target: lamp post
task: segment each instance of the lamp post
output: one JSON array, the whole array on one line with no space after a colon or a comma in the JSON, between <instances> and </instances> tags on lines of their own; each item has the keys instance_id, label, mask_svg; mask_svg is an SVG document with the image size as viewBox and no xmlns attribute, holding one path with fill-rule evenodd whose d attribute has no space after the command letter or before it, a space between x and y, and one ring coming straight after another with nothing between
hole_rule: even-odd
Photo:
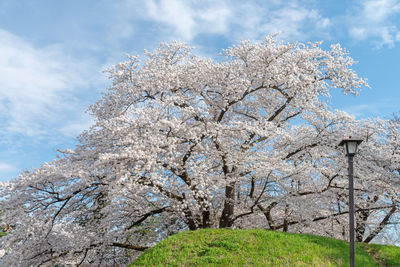
<instances>
[{"instance_id":1,"label":"lamp post","mask_svg":"<svg viewBox=\"0 0 400 267\"><path fill-rule=\"evenodd\" d=\"M338 145L344 147L345 153L348 158L348 164L349 186L349 224L350 246L350 266L355 267L355 260L354 237L354 203L353 170L353 159L357 151L357 147L362 141L361 139L357 139L350 136L348 139L343 139Z\"/></svg>"}]
</instances>

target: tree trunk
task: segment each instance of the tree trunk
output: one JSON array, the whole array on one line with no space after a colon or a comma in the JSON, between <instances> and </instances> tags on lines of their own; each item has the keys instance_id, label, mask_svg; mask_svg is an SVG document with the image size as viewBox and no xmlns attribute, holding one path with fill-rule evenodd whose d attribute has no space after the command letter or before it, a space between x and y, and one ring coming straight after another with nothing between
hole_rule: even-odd
<instances>
[{"instance_id":1,"label":"tree trunk","mask_svg":"<svg viewBox=\"0 0 400 267\"><path fill-rule=\"evenodd\" d=\"M283 223L283 232L288 232L289 222L288 218L289 216L289 206L287 203L285 206L285 215Z\"/></svg>"},{"instance_id":2,"label":"tree trunk","mask_svg":"<svg viewBox=\"0 0 400 267\"><path fill-rule=\"evenodd\" d=\"M263 213L265 216L268 222L269 228L271 230L275 230L275 224L271 214L271 210L279 203L276 202L272 202L266 209L259 204L257 206Z\"/></svg>"},{"instance_id":3,"label":"tree trunk","mask_svg":"<svg viewBox=\"0 0 400 267\"><path fill-rule=\"evenodd\" d=\"M210 216L210 209L208 206L207 209L202 212L202 228L209 228L211 227Z\"/></svg>"},{"instance_id":4,"label":"tree trunk","mask_svg":"<svg viewBox=\"0 0 400 267\"><path fill-rule=\"evenodd\" d=\"M363 241L364 233L365 235L366 225L367 221L370 214L370 212L368 211L363 211L355 214L357 219L356 222L356 230L355 228L356 236L356 240L357 242L361 242Z\"/></svg>"},{"instance_id":5,"label":"tree trunk","mask_svg":"<svg viewBox=\"0 0 400 267\"><path fill-rule=\"evenodd\" d=\"M224 207L220 220L219 228L224 228L231 227L233 223L232 218L234 211L234 199L235 187L235 183L231 183L231 184L226 186L225 191L225 198Z\"/></svg>"},{"instance_id":6,"label":"tree trunk","mask_svg":"<svg viewBox=\"0 0 400 267\"><path fill-rule=\"evenodd\" d=\"M198 228L198 227L195 220L194 220L192 212L189 210L185 210L184 212L186 219L186 223L188 226L190 230L197 230Z\"/></svg>"}]
</instances>

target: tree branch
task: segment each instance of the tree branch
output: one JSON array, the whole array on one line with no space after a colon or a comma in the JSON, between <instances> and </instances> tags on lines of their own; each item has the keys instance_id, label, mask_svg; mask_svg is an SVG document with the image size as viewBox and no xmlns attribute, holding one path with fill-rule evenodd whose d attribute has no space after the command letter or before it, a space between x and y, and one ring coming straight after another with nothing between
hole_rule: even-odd
<instances>
[{"instance_id":1,"label":"tree branch","mask_svg":"<svg viewBox=\"0 0 400 267\"><path fill-rule=\"evenodd\" d=\"M128 249L140 251L144 251L148 249L150 247L142 246L138 246L130 244L114 242L113 241L112 246L123 248L126 249Z\"/></svg>"},{"instance_id":2,"label":"tree branch","mask_svg":"<svg viewBox=\"0 0 400 267\"><path fill-rule=\"evenodd\" d=\"M152 216L156 214L159 214L165 211L168 207L168 206L158 209L156 209L146 213L147 214L142 215L142 217L138 220L134 222L128 227L127 226L126 230L129 230L134 227L140 224L147 219L147 218Z\"/></svg>"},{"instance_id":3,"label":"tree branch","mask_svg":"<svg viewBox=\"0 0 400 267\"><path fill-rule=\"evenodd\" d=\"M367 243L368 243L379 234L388 223L392 215L396 212L397 208L396 206L393 206L390 211L386 214L385 218L381 221L377 228L362 242Z\"/></svg>"}]
</instances>

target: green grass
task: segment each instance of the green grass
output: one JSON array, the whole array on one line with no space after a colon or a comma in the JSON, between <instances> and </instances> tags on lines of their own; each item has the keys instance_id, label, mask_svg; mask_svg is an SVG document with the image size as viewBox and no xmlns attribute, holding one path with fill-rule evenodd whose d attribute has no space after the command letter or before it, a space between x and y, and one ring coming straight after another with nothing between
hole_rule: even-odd
<instances>
[{"instance_id":1,"label":"green grass","mask_svg":"<svg viewBox=\"0 0 400 267\"><path fill-rule=\"evenodd\" d=\"M129 266L247 266L349 266L349 248L348 243L343 241L314 235L286 233L260 230L202 229L202 230L182 232L168 238L145 252ZM372 266L400 266L400 248L393 246L385 246L362 244L356 244L356 265L365 267Z\"/></svg>"},{"instance_id":2,"label":"green grass","mask_svg":"<svg viewBox=\"0 0 400 267\"><path fill-rule=\"evenodd\" d=\"M359 244L359 245L378 261L385 264L387 266L400 266L400 247L387 245L369 244Z\"/></svg>"}]
</instances>

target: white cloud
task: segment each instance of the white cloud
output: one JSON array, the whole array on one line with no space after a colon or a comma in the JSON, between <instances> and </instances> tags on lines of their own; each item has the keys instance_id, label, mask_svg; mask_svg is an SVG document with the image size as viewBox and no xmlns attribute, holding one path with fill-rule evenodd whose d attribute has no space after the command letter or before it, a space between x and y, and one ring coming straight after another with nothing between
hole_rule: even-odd
<instances>
[{"instance_id":1,"label":"white cloud","mask_svg":"<svg viewBox=\"0 0 400 267\"><path fill-rule=\"evenodd\" d=\"M89 129L90 126L93 125L94 122L93 122L92 118L87 115L85 116L83 116L82 120L68 124L61 128L60 129L60 134L61 132L64 136L73 138L77 136L83 132L85 130Z\"/></svg>"},{"instance_id":2,"label":"white cloud","mask_svg":"<svg viewBox=\"0 0 400 267\"><path fill-rule=\"evenodd\" d=\"M14 171L18 169L13 165L3 162L0 162L0 174L3 173L13 172Z\"/></svg>"},{"instance_id":3,"label":"white cloud","mask_svg":"<svg viewBox=\"0 0 400 267\"><path fill-rule=\"evenodd\" d=\"M200 1L168 0L150 0L143 2L145 7L143 17L160 24L157 29L163 35L175 39L179 39L187 41L191 41L198 35L204 33L209 33L220 34L233 41L240 39L262 39L268 34L279 32L281 33L280 38L290 40L306 40L310 35L321 34L326 35L326 29L331 26L331 21L327 18L322 16L316 9L308 8L299 0L293 0L282 3L281 1L270 1L261 3L254 1L230 1L226 0L216 1Z\"/></svg>"},{"instance_id":4,"label":"white cloud","mask_svg":"<svg viewBox=\"0 0 400 267\"><path fill-rule=\"evenodd\" d=\"M16 176L16 175L19 170L15 165L0 161L0 186L1 186L2 181L9 179Z\"/></svg>"},{"instance_id":5,"label":"white cloud","mask_svg":"<svg viewBox=\"0 0 400 267\"><path fill-rule=\"evenodd\" d=\"M378 101L368 103L353 105L351 105L341 108L345 111L353 116L357 118L361 118L376 117L380 115L381 114L388 114L390 110L395 110L398 106L396 102L392 99L381 99Z\"/></svg>"},{"instance_id":6,"label":"white cloud","mask_svg":"<svg viewBox=\"0 0 400 267\"><path fill-rule=\"evenodd\" d=\"M400 32L396 25L395 19L400 12L400 0L368 0L370 1L365 1L359 6L352 10L351 14L349 15L349 19L351 26L349 29L350 36L356 40L363 41L367 40L375 44L377 48L379 48L385 45L389 47L394 47L395 43L400 41Z\"/></svg>"},{"instance_id":7,"label":"white cloud","mask_svg":"<svg viewBox=\"0 0 400 267\"><path fill-rule=\"evenodd\" d=\"M294 6L280 9L270 13L270 18L262 27L263 30L270 33L275 32L281 32L283 37L287 39L304 39L311 33L307 29L307 24L311 24L317 26L314 28L320 27L324 28L329 26L329 19L323 18L320 16L316 10L308 9L302 7L298 7Z\"/></svg>"},{"instance_id":8,"label":"white cloud","mask_svg":"<svg viewBox=\"0 0 400 267\"><path fill-rule=\"evenodd\" d=\"M194 1L172 0L162 0L158 1L154 0L144 1L148 17L155 21L163 24L171 28L172 32L177 38L189 41L193 39L198 33L223 33L227 31L227 24L230 13L230 9L226 6L224 2L212 1L206 1L199 4Z\"/></svg>"},{"instance_id":9,"label":"white cloud","mask_svg":"<svg viewBox=\"0 0 400 267\"><path fill-rule=\"evenodd\" d=\"M231 24L237 39L241 39L245 38L252 39L262 39L265 35L280 32L279 38L289 41L299 40L303 41L316 36L327 36L329 33L329 29L331 22L329 18L323 17L317 9L310 8L300 1L294 0L282 2L280 1L272 1L267 4L263 3L261 4L253 2L238 3L233 11Z\"/></svg>"},{"instance_id":10,"label":"white cloud","mask_svg":"<svg viewBox=\"0 0 400 267\"><path fill-rule=\"evenodd\" d=\"M365 1L363 7L363 16L369 20L371 22L375 22L379 23L385 21L391 15L397 12L399 12L400 8L400 4L395 0L368 0L370 1Z\"/></svg>"},{"instance_id":11,"label":"white cloud","mask_svg":"<svg viewBox=\"0 0 400 267\"><path fill-rule=\"evenodd\" d=\"M69 123L77 123L73 120L79 119L79 114L83 113L85 106L79 96L85 94L78 89L88 88L90 81L90 64L73 59L64 54L61 46L53 46L42 48L36 48L24 40L6 31L0 29L0 136L18 135L34 137L49 135L55 135L60 134L57 129L60 125L64 126Z\"/></svg>"}]
</instances>

